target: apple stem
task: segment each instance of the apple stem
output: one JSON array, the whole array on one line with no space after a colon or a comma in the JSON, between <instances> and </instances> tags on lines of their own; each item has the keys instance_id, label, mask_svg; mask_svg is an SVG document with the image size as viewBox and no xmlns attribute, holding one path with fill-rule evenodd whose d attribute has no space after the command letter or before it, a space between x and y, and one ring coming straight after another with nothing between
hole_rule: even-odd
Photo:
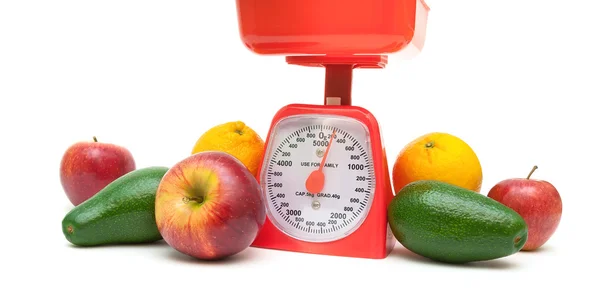
<instances>
[{"instance_id":1,"label":"apple stem","mask_svg":"<svg viewBox=\"0 0 600 308\"><path fill-rule=\"evenodd\" d=\"M536 165L534 165L532 169L529 174L528 173L527 179L530 179L531 175L533 174L536 169L538 169L538 166Z\"/></svg>"},{"instance_id":2,"label":"apple stem","mask_svg":"<svg viewBox=\"0 0 600 308\"><path fill-rule=\"evenodd\" d=\"M195 198L191 198L191 200L196 202L200 204L204 202L204 198L202 197L193 197Z\"/></svg>"},{"instance_id":3,"label":"apple stem","mask_svg":"<svg viewBox=\"0 0 600 308\"><path fill-rule=\"evenodd\" d=\"M94 142L98 142L97 138L95 137L97 136L93 136L93 138Z\"/></svg>"},{"instance_id":4,"label":"apple stem","mask_svg":"<svg viewBox=\"0 0 600 308\"><path fill-rule=\"evenodd\" d=\"M202 204L204 202L204 198L202 197L191 197L193 198L188 197L184 197L183 200L186 203L193 201L199 204Z\"/></svg>"}]
</instances>

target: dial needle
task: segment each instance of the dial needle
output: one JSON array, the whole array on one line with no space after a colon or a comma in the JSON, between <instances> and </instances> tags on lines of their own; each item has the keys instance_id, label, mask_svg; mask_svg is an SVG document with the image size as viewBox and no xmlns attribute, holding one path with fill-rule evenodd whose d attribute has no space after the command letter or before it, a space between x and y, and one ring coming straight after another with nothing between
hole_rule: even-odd
<instances>
[{"instance_id":1,"label":"dial needle","mask_svg":"<svg viewBox=\"0 0 600 308\"><path fill-rule=\"evenodd\" d=\"M322 158L320 165L318 169L313 171L309 176L306 181L306 188L310 193L315 194L321 192L324 186L325 177L323 171L322 171L325 163L335 135L335 129L334 129L330 138L329 143L326 148L325 152Z\"/></svg>"}]
</instances>

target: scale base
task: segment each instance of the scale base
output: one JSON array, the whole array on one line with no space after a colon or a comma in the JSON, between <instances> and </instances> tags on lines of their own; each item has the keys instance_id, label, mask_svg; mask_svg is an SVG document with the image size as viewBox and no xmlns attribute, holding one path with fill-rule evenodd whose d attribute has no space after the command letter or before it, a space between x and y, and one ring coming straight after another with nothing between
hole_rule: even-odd
<instances>
[{"instance_id":1,"label":"scale base","mask_svg":"<svg viewBox=\"0 0 600 308\"><path fill-rule=\"evenodd\" d=\"M260 237L250 246L256 248L269 249L282 251L313 254L341 257L372 259L384 259L389 255L395 246L395 239L388 226L388 233L382 235L388 239L388 243L384 246L371 242L370 240L366 240L363 245L357 244L350 249L338 249L331 245L336 243L326 243L327 246L307 248L305 244L299 243L293 244L282 241L276 244L276 241L285 239L281 237ZM263 228L267 232L279 231L267 220ZM372 234L372 238L383 237L379 234ZM273 231L268 231L270 229Z\"/></svg>"}]
</instances>

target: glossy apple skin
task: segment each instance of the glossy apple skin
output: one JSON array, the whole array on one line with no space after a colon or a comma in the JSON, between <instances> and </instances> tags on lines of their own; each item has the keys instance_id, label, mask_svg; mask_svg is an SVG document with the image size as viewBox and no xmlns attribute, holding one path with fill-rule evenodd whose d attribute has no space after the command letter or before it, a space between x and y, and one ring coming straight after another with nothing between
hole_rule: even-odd
<instances>
[{"instance_id":1,"label":"glossy apple skin","mask_svg":"<svg viewBox=\"0 0 600 308\"><path fill-rule=\"evenodd\" d=\"M73 205L77 206L94 195L110 183L127 173L135 170L136 166L135 161L130 151L124 147L115 144L92 141L82 141L72 145L67 149L63 155L60 166L60 176L61 184L67 196Z\"/></svg>"},{"instance_id":2,"label":"glossy apple skin","mask_svg":"<svg viewBox=\"0 0 600 308\"><path fill-rule=\"evenodd\" d=\"M561 219L562 213L562 201L559 193L555 187L547 181L531 179L516 178L502 181L495 185L488 193L489 197L513 209L523 217L528 226L528 239L524 246L521 250L527 251L536 250L547 242L557 229Z\"/></svg>"},{"instance_id":3,"label":"glossy apple skin","mask_svg":"<svg viewBox=\"0 0 600 308\"><path fill-rule=\"evenodd\" d=\"M214 260L226 258L242 251L249 247L264 224L266 217L265 203L258 182L241 162L229 154L217 151L198 152L174 165L164 176L157 190L155 214L158 228L163 238L171 247L184 254L203 260Z\"/></svg>"}]
</instances>

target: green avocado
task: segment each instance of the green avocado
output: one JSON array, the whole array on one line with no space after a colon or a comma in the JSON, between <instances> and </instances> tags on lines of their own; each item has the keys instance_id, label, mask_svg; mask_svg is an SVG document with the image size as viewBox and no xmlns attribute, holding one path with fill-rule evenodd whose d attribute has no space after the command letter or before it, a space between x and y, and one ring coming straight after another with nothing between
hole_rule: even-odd
<instances>
[{"instance_id":1,"label":"green avocado","mask_svg":"<svg viewBox=\"0 0 600 308\"><path fill-rule=\"evenodd\" d=\"M439 181L429 180L422 180L408 184L395 195L388 207L388 219L392 232L397 240L407 249L426 258L447 263L463 263L490 260L508 256L518 252L525 244L528 234L528 228L525 221L518 213L498 202L477 192Z\"/></svg>"},{"instance_id":2,"label":"green avocado","mask_svg":"<svg viewBox=\"0 0 600 308\"><path fill-rule=\"evenodd\" d=\"M169 168L163 167L149 167L132 171L120 177L106 186L96 194L67 213L62 222L62 231L67 240L76 246L94 246L112 244L130 244L154 242L162 239L155 221L155 201L158 185Z\"/></svg>"}]
</instances>

